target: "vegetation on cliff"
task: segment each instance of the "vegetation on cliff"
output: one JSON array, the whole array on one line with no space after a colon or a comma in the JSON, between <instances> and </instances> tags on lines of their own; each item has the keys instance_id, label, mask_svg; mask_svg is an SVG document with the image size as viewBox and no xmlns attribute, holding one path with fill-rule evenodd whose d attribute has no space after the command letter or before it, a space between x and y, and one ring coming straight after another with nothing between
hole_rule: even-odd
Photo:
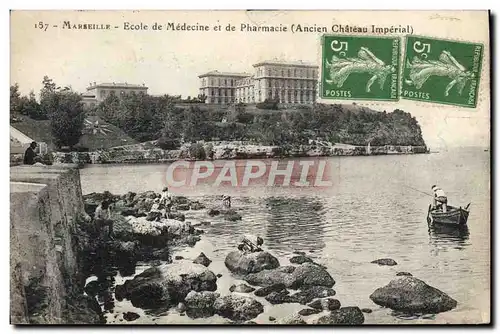
<instances>
[{"instance_id":1,"label":"vegetation on cliff","mask_svg":"<svg viewBox=\"0 0 500 334\"><path fill-rule=\"evenodd\" d=\"M425 146L418 121L408 113L397 109L393 112L377 112L369 109L350 106L318 104L311 106L302 106L296 109L261 109L241 104L225 108L200 104L180 107L174 98L168 96L158 97L142 95L130 95L120 99L112 96L101 103L97 108L96 113L109 122L121 128L135 139L141 141L161 138L160 142L168 148L177 147L179 139L189 142L200 140L234 140L249 141L265 145L307 144L310 139L319 139L334 143L338 142L355 145L404 145Z\"/></svg>"}]
</instances>

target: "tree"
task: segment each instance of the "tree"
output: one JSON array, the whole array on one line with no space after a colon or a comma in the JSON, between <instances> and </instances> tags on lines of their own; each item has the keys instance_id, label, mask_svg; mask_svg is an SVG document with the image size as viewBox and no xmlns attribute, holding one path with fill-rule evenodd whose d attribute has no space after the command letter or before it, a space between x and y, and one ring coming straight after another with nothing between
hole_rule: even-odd
<instances>
[{"instance_id":1,"label":"tree","mask_svg":"<svg viewBox=\"0 0 500 334\"><path fill-rule=\"evenodd\" d=\"M50 123L55 145L59 148L63 146L69 146L71 148L78 143L81 136L84 124L85 113L82 101L81 95L77 93L67 90L69 91L56 91L47 93L44 97L45 108L47 108L48 113L50 116Z\"/></svg>"},{"instance_id":2,"label":"tree","mask_svg":"<svg viewBox=\"0 0 500 334\"><path fill-rule=\"evenodd\" d=\"M27 115L31 118L37 120L43 120L47 119L46 114L41 111L41 107L37 100L36 99L35 94L32 90L29 95L29 97L23 96L23 104L21 113L25 115Z\"/></svg>"},{"instance_id":3,"label":"tree","mask_svg":"<svg viewBox=\"0 0 500 334\"><path fill-rule=\"evenodd\" d=\"M22 101L21 95L19 91L19 86L16 82L15 84L10 86L10 111L16 113L20 113L22 109L23 99Z\"/></svg>"},{"instance_id":4,"label":"tree","mask_svg":"<svg viewBox=\"0 0 500 334\"><path fill-rule=\"evenodd\" d=\"M205 102L207 98L208 97L204 94L199 94L197 98L201 103L205 103Z\"/></svg>"}]
</instances>

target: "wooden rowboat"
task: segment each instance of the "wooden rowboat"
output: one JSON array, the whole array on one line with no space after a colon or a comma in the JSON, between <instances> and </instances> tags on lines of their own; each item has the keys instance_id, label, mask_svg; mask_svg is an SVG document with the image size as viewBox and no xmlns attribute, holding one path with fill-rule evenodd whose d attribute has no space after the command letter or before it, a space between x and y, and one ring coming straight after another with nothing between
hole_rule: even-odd
<instances>
[{"instance_id":1,"label":"wooden rowboat","mask_svg":"<svg viewBox=\"0 0 500 334\"><path fill-rule=\"evenodd\" d=\"M469 214L469 210L470 202L465 208L459 207L448 206L445 213L440 210L431 210L432 206L429 204L428 215L427 220L429 224L433 223L434 224L442 224L459 226L467 224Z\"/></svg>"}]
</instances>

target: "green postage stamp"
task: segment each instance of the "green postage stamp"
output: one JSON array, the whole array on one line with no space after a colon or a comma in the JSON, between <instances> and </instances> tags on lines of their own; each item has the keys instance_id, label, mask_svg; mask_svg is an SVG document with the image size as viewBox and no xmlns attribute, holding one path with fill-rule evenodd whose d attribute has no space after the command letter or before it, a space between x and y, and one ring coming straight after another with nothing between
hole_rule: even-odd
<instances>
[{"instance_id":1,"label":"green postage stamp","mask_svg":"<svg viewBox=\"0 0 500 334\"><path fill-rule=\"evenodd\" d=\"M394 101L399 99L400 84L399 75L399 67L401 48L401 39L397 37L386 37L334 35L322 35L322 68L320 97L324 99L338 99L377 100Z\"/></svg>"},{"instance_id":2,"label":"green postage stamp","mask_svg":"<svg viewBox=\"0 0 500 334\"><path fill-rule=\"evenodd\" d=\"M414 100L447 104L475 108L477 103L478 91L483 53L483 45L479 44L415 36L408 36L406 40L406 50L404 64L402 90L402 98Z\"/></svg>"}]
</instances>

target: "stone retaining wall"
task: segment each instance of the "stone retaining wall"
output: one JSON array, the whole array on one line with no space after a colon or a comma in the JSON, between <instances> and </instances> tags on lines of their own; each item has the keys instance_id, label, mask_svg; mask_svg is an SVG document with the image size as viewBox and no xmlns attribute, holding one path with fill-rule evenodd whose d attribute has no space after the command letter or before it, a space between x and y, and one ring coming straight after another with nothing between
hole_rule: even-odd
<instances>
[{"instance_id":1,"label":"stone retaining wall","mask_svg":"<svg viewBox=\"0 0 500 334\"><path fill-rule=\"evenodd\" d=\"M10 184L10 229L11 309L10 320L12 324L34 323L53 324L67 323L64 320L67 297L81 286L78 275L76 228L78 221L84 218L84 209L81 190L79 171L75 165L62 165L58 166L23 166L11 167Z\"/></svg>"}]
</instances>

